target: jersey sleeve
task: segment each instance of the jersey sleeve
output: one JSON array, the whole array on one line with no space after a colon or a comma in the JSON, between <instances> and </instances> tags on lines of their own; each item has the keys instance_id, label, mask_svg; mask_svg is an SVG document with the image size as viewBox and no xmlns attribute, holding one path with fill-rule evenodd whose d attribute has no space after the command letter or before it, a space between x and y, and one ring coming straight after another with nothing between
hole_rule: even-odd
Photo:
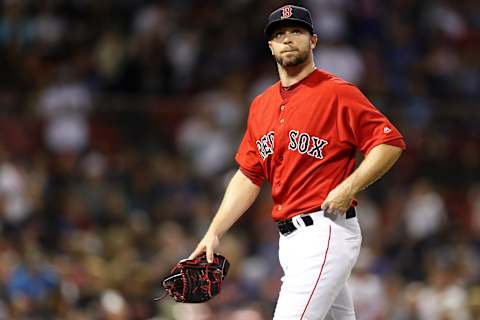
<instances>
[{"instance_id":1,"label":"jersey sleeve","mask_svg":"<svg viewBox=\"0 0 480 320\"><path fill-rule=\"evenodd\" d=\"M247 128L245 132L242 140L236 154L235 159L239 166L242 173L248 178L257 186L261 186L265 178L264 172L260 161L255 140L252 135L251 129L251 115L252 113L250 108L249 118L247 124Z\"/></svg>"},{"instance_id":2,"label":"jersey sleeve","mask_svg":"<svg viewBox=\"0 0 480 320\"><path fill-rule=\"evenodd\" d=\"M407 148L403 137L397 128L376 108L372 104L361 92L358 88L349 84L343 84L336 87L336 97L339 109L337 123L340 140L355 146L361 153L365 155L369 153L371 149L381 144L386 144L399 147L404 150Z\"/></svg>"}]
</instances>

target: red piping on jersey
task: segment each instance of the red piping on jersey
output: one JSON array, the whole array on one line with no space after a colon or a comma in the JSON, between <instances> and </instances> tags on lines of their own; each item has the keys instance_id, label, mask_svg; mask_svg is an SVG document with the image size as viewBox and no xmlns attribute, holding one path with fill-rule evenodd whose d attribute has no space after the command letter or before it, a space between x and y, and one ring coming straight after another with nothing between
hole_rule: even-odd
<instances>
[{"instance_id":1,"label":"red piping on jersey","mask_svg":"<svg viewBox=\"0 0 480 320\"><path fill-rule=\"evenodd\" d=\"M325 254L323 263L321 267L319 275L317 279L314 287L311 293L307 303L300 319L301 320L302 320L306 312L308 306L311 300L315 290L318 284L324 267L326 260L328 254L331 236L331 224L329 227L329 234L327 246Z\"/></svg>"}]
</instances>

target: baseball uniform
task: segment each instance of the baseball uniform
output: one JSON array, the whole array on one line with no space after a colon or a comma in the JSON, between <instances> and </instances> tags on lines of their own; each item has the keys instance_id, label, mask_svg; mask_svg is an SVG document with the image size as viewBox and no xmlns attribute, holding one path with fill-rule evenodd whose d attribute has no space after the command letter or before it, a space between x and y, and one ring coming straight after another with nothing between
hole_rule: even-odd
<instances>
[{"instance_id":1,"label":"baseball uniform","mask_svg":"<svg viewBox=\"0 0 480 320\"><path fill-rule=\"evenodd\" d=\"M359 254L361 242L361 234L355 211L356 200L345 215L327 216L321 209L321 205L331 191L354 171L356 150L364 154L380 144L386 144L406 149L403 137L387 118L373 106L355 86L326 72L316 69L304 79L289 88L283 88L279 81L254 99L250 107L246 131L235 158L243 174L260 187L265 179L271 184L273 201L272 216L278 224L280 232L279 249L279 259L284 272L281 289L274 316L274 320L325 319L355 319L352 300L346 282Z\"/></svg>"}]
</instances>

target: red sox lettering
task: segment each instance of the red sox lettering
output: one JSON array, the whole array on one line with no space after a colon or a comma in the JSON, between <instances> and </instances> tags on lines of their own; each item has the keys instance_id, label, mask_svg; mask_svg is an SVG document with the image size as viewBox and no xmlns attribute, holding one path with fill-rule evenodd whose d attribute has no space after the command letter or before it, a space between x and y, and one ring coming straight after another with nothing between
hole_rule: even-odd
<instances>
[{"instance_id":1,"label":"red sox lettering","mask_svg":"<svg viewBox=\"0 0 480 320\"><path fill-rule=\"evenodd\" d=\"M311 136L307 133L303 133L299 134L299 131L291 130L289 133L290 142L288 148L293 151L297 151L301 154L307 154L318 159L323 159L322 149L329 143L325 140L315 136Z\"/></svg>"},{"instance_id":2,"label":"red sox lettering","mask_svg":"<svg viewBox=\"0 0 480 320\"><path fill-rule=\"evenodd\" d=\"M274 131L271 131L261 137L261 139L256 141L256 144L260 155L262 159L263 160L264 160L271 154L273 154L274 150Z\"/></svg>"},{"instance_id":3,"label":"red sox lettering","mask_svg":"<svg viewBox=\"0 0 480 320\"><path fill-rule=\"evenodd\" d=\"M296 151L301 154L306 154L310 156L314 157L318 159L323 159L323 149L329 142L318 137L309 135L308 133L300 133L296 130L290 130L289 135L289 142L288 149L292 151ZM266 134L256 141L257 148L263 161L270 155L274 153L274 131L271 131Z\"/></svg>"}]
</instances>

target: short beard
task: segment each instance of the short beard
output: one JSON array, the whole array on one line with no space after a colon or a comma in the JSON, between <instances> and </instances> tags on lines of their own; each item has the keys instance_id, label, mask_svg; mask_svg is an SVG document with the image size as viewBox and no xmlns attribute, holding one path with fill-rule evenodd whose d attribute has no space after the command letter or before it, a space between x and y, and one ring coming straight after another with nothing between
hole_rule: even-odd
<instances>
[{"instance_id":1,"label":"short beard","mask_svg":"<svg viewBox=\"0 0 480 320\"><path fill-rule=\"evenodd\" d=\"M275 55L275 59L278 64L285 68L288 67L292 67L300 65L304 63L308 60L308 55L309 55L308 51L304 51L306 52L301 52L297 55L296 55L292 58L285 59L287 58L285 58L280 55Z\"/></svg>"}]
</instances>

